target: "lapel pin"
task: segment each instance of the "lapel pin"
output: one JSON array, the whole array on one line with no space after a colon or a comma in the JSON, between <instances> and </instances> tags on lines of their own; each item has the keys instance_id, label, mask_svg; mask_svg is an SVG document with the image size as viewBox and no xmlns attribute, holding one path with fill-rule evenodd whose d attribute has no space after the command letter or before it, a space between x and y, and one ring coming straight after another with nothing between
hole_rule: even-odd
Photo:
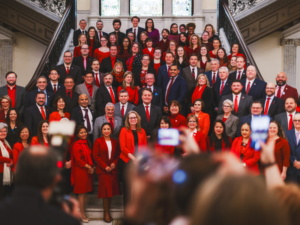
<instances>
[{"instance_id":1,"label":"lapel pin","mask_svg":"<svg viewBox=\"0 0 300 225\"><path fill-rule=\"evenodd\" d=\"M244 99L244 97L241 98Z\"/></svg>"},{"instance_id":2,"label":"lapel pin","mask_svg":"<svg viewBox=\"0 0 300 225\"><path fill-rule=\"evenodd\" d=\"M174 121L177 122L177 120Z\"/></svg>"},{"instance_id":3,"label":"lapel pin","mask_svg":"<svg viewBox=\"0 0 300 225\"><path fill-rule=\"evenodd\" d=\"M256 83L253 84L256 85Z\"/></svg>"}]
</instances>

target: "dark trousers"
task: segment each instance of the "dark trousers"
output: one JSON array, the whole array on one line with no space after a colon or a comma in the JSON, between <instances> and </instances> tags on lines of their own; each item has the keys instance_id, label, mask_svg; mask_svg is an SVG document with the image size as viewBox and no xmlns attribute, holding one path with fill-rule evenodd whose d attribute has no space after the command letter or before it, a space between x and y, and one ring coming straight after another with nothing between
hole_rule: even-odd
<instances>
[{"instance_id":1,"label":"dark trousers","mask_svg":"<svg viewBox=\"0 0 300 225\"><path fill-rule=\"evenodd\" d=\"M131 160L127 163L126 163L121 159L119 159L118 164L118 169L120 174L119 179L120 177L119 181L123 183L123 192L124 208L130 202L131 198L131 190L132 192L131 184L128 177L129 176L128 172L128 168L133 165L132 164Z\"/></svg>"},{"instance_id":2,"label":"dark trousers","mask_svg":"<svg viewBox=\"0 0 300 225\"><path fill-rule=\"evenodd\" d=\"M6 196L10 195L13 189L13 184L9 185L3 185L3 173L0 173L0 200L4 199Z\"/></svg>"},{"instance_id":3,"label":"dark trousers","mask_svg":"<svg viewBox=\"0 0 300 225\"><path fill-rule=\"evenodd\" d=\"M295 183L300 185L300 175L299 175L296 173L292 174L287 174L286 181L289 182Z\"/></svg>"}]
</instances>

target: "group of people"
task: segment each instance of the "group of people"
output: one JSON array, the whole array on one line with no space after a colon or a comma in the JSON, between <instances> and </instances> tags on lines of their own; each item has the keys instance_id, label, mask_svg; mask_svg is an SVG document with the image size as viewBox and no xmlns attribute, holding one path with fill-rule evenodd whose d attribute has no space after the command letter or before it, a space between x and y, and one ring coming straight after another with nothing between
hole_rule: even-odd
<instances>
[{"instance_id":1,"label":"group of people","mask_svg":"<svg viewBox=\"0 0 300 225\"><path fill-rule=\"evenodd\" d=\"M48 132L49 122L71 120L76 122L77 127L66 151L64 162L65 177L69 182L65 192L78 194L81 218L84 223L89 221L85 214L85 208L87 201L87 193L93 191L93 173L97 174L99 182L98 197L103 199L104 221L109 222L113 220L110 211L112 196L123 193L125 205L132 200L132 184L127 175L128 168L137 164L139 153L151 149L158 154L165 154L171 156L184 157L189 154L184 148L179 150L174 146L167 146L158 144L158 129L184 129L188 135L193 137L202 153L212 154L229 151L238 157L242 166L256 176L265 174L264 168L260 164L260 152L250 147L251 128L250 124L253 117L267 114L272 118L267 139L275 141L275 157L282 179L300 183L300 158L299 154L300 126L300 107L298 107L298 93L296 89L286 84L288 78L283 71L276 76L276 83L267 83L257 78L256 68L252 65L246 66L246 57L239 52L239 44L233 43L230 55L222 48L221 43L211 23L206 25L201 37L194 33L196 25L192 22L186 25L173 23L169 29L163 29L161 33L162 39L151 18L146 20L145 29L138 26L140 19L135 16L131 19L133 27L126 30L126 34L120 32L121 22L118 18L113 21L114 32L108 34L103 31L103 22L100 20L86 31L86 20L80 20L80 29L74 32L74 55L69 51L64 52L64 63L53 68L50 73L41 75L36 82L37 89L26 93L25 88L17 85L17 73L10 71L6 74L7 85L0 88L1 103L0 120L0 181L0 199L9 194L13 188L13 173L18 161L19 154L30 145L51 146ZM123 181L123 191L118 186Z\"/></svg>"}]
</instances>

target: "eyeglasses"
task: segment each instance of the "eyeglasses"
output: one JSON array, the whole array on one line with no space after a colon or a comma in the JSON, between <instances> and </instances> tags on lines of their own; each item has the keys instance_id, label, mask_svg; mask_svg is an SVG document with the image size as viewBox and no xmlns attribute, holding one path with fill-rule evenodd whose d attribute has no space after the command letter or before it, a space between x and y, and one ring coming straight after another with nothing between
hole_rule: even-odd
<instances>
[{"instance_id":1,"label":"eyeglasses","mask_svg":"<svg viewBox=\"0 0 300 225\"><path fill-rule=\"evenodd\" d=\"M89 48L80 48L83 50L89 50Z\"/></svg>"},{"instance_id":2,"label":"eyeglasses","mask_svg":"<svg viewBox=\"0 0 300 225\"><path fill-rule=\"evenodd\" d=\"M138 118L136 117L129 117L129 120L136 120Z\"/></svg>"},{"instance_id":3,"label":"eyeglasses","mask_svg":"<svg viewBox=\"0 0 300 225\"><path fill-rule=\"evenodd\" d=\"M224 108L230 108L232 106L229 106L223 105Z\"/></svg>"},{"instance_id":4,"label":"eyeglasses","mask_svg":"<svg viewBox=\"0 0 300 225\"><path fill-rule=\"evenodd\" d=\"M292 120L295 121L293 122L300 123L300 120L294 119L296 120Z\"/></svg>"}]
</instances>

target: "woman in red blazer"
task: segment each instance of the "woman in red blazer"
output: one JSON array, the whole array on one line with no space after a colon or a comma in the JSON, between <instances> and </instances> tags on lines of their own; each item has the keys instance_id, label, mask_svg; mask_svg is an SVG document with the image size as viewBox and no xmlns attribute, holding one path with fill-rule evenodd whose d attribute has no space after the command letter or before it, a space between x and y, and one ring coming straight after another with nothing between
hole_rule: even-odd
<instances>
[{"instance_id":1,"label":"woman in red blazer","mask_svg":"<svg viewBox=\"0 0 300 225\"><path fill-rule=\"evenodd\" d=\"M150 56L150 60L153 60L154 58L154 53L153 42L151 38L149 37L148 37L145 42L146 42L146 48L143 49L143 55L147 54L148 55Z\"/></svg>"},{"instance_id":2,"label":"woman in red blazer","mask_svg":"<svg viewBox=\"0 0 300 225\"><path fill-rule=\"evenodd\" d=\"M72 157L71 183L74 187L73 193L78 194L79 205L81 217L82 222L89 222L85 214L85 210L87 199L87 192L91 192L93 188L93 181L94 165L92 159L92 151L90 147L91 145L87 138L88 134L86 127L83 125L78 125L75 132L76 140L72 147L71 153Z\"/></svg>"},{"instance_id":3,"label":"woman in red blazer","mask_svg":"<svg viewBox=\"0 0 300 225\"><path fill-rule=\"evenodd\" d=\"M252 148L250 146L251 142L250 137L251 131L250 124L248 123L244 123L241 127L241 135L243 136L239 137L235 138L235 139L232 145L230 152L234 153L239 159L240 157L243 166L248 168L253 174L257 176L260 174L259 169L258 162L260 158L260 151L256 151Z\"/></svg>"},{"instance_id":4,"label":"woman in red blazer","mask_svg":"<svg viewBox=\"0 0 300 225\"><path fill-rule=\"evenodd\" d=\"M59 121L63 118L67 118L70 119L70 113L66 112L65 111L65 101L63 97L62 96L58 96L54 99L53 104L53 111L49 116L49 122L55 121Z\"/></svg>"},{"instance_id":5,"label":"woman in red blazer","mask_svg":"<svg viewBox=\"0 0 300 225\"><path fill-rule=\"evenodd\" d=\"M12 106L12 102L10 97L7 95L3 95L5 96L2 96L0 100L1 101L0 108L1 106L0 115L0 122L6 122L6 117L9 110Z\"/></svg>"},{"instance_id":6,"label":"woman in red blazer","mask_svg":"<svg viewBox=\"0 0 300 225\"><path fill-rule=\"evenodd\" d=\"M38 131L37 136L32 137L31 144L32 145L43 145L48 147L49 146L48 139L48 132L49 124L48 120L41 120L38 127Z\"/></svg>"},{"instance_id":7,"label":"woman in red blazer","mask_svg":"<svg viewBox=\"0 0 300 225\"><path fill-rule=\"evenodd\" d=\"M14 173L17 164L18 158L20 154L23 150L29 146L29 140L30 134L29 129L25 126L24 125L20 128L20 132L19 137L17 141L13 147L12 154L13 152L13 160L14 164L13 171Z\"/></svg>"},{"instance_id":8,"label":"woman in red blazer","mask_svg":"<svg viewBox=\"0 0 300 225\"><path fill-rule=\"evenodd\" d=\"M141 118L136 111L130 111L127 115L125 121L125 126L121 129L119 137L120 148L121 152L120 157L122 159L120 162L122 169L123 174L122 175L124 186L124 203L125 205L130 201L131 197L131 184L127 180L128 174L125 173L129 166L136 163L138 153L140 153L144 147L147 147L147 139L145 130L141 128Z\"/></svg>"},{"instance_id":9,"label":"woman in red blazer","mask_svg":"<svg viewBox=\"0 0 300 225\"><path fill-rule=\"evenodd\" d=\"M97 198L103 198L103 202L104 214L103 218L105 222L111 222L113 219L110 214L111 198L115 195L119 195L120 193L119 189L118 174L117 166L119 158L120 152L119 144L117 140L111 138L112 128L110 123L104 123L101 128L101 133L102 131L103 136L95 140L93 148L93 158L96 163L96 174L98 175L99 183L98 190L98 194Z\"/></svg>"},{"instance_id":10,"label":"woman in red blazer","mask_svg":"<svg viewBox=\"0 0 300 225\"><path fill-rule=\"evenodd\" d=\"M129 71L126 71L123 76L123 80L122 85L118 87L117 92L117 96L119 96L119 92L123 89L127 91L129 96L129 97L128 101L136 105L138 105L139 99L138 89L137 86L134 86L134 82L133 73Z\"/></svg>"},{"instance_id":11,"label":"woman in red blazer","mask_svg":"<svg viewBox=\"0 0 300 225\"><path fill-rule=\"evenodd\" d=\"M171 115L169 117L173 128L178 128L182 126L186 126L187 122L186 123L186 118L182 115L180 114L181 108L181 107L180 103L176 100L171 100L169 104L168 109Z\"/></svg>"},{"instance_id":12,"label":"woman in red blazer","mask_svg":"<svg viewBox=\"0 0 300 225\"><path fill-rule=\"evenodd\" d=\"M216 120L214 123L213 127L213 131L211 135L210 136L206 138L207 143L207 147L208 151L212 153L219 152L225 152L230 150L231 145L232 141L231 138L226 135L225 129L225 125L223 121L221 120Z\"/></svg>"},{"instance_id":13,"label":"woman in red blazer","mask_svg":"<svg viewBox=\"0 0 300 225\"><path fill-rule=\"evenodd\" d=\"M199 125L198 118L194 115L190 115L187 120L188 131L187 129L188 134L192 135L197 143L200 149L200 151L206 153L207 151L206 139L204 134L199 131Z\"/></svg>"}]
</instances>

